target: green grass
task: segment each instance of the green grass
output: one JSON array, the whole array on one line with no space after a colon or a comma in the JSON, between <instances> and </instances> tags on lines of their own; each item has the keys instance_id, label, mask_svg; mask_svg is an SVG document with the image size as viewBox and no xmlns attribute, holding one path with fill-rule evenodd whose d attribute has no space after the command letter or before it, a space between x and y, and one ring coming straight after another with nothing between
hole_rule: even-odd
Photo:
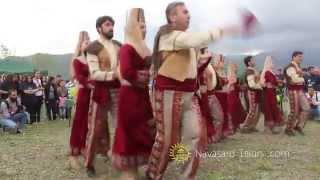
<instances>
[{"instance_id":1,"label":"green grass","mask_svg":"<svg viewBox=\"0 0 320 180\"><path fill-rule=\"evenodd\" d=\"M212 153L217 152L233 152L235 156L228 156L217 158L207 158L202 160L198 174L198 180L301 180L316 180L320 179L320 123L309 121L305 129L306 135L304 136L288 137L282 134L276 135L272 135L261 132L249 135L238 134L218 144L211 145L208 150ZM68 144L70 130L68 126L68 122L60 121L54 121L52 122L46 122L42 124L29 126L23 135L14 135L5 133L0 135L0 179L21 179L25 180L42 179L46 180L57 179L87 179L86 174L84 169L78 172L70 169L67 162ZM110 161L106 162L101 158L97 158L96 164L98 177L94 179L103 179L110 180L119 178L119 173L113 170L110 164ZM179 171L173 166L176 164L170 164L166 175L165 180L175 180ZM276 151L279 154L269 154ZM262 121L259 126L262 130Z\"/></svg>"}]
</instances>

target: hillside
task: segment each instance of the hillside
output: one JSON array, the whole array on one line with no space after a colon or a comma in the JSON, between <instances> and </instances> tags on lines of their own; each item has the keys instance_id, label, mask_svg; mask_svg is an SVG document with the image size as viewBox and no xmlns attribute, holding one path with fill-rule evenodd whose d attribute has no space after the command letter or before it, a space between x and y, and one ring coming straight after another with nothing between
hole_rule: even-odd
<instances>
[{"instance_id":1,"label":"hillside","mask_svg":"<svg viewBox=\"0 0 320 180\"><path fill-rule=\"evenodd\" d=\"M49 75L53 75L60 74L65 78L69 78L69 63L72 55L70 54L55 55L38 53L30 56L20 57L22 56L11 56L0 60L0 69L3 71L4 68L6 72L24 72L24 69L25 70L29 71L30 69L35 70L39 70L44 71L48 70ZM3 67L4 65L9 66L7 67Z\"/></svg>"}]
</instances>

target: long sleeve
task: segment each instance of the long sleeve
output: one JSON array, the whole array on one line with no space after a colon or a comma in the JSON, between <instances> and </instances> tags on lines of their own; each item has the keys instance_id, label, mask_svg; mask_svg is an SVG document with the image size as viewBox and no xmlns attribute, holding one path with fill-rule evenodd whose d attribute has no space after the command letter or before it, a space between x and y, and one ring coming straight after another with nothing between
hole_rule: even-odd
<instances>
[{"instance_id":1,"label":"long sleeve","mask_svg":"<svg viewBox=\"0 0 320 180\"><path fill-rule=\"evenodd\" d=\"M270 72L268 70L265 74L265 81L266 83L270 83L271 85L275 86L279 85L278 84L276 77Z\"/></svg>"},{"instance_id":2,"label":"long sleeve","mask_svg":"<svg viewBox=\"0 0 320 180\"><path fill-rule=\"evenodd\" d=\"M255 80L255 76L253 73L252 75L248 75L247 78L249 88L256 89L262 89L261 85L258 83L257 84Z\"/></svg>"},{"instance_id":3,"label":"long sleeve","mask_svg":"<svg viewBox=\"0 0 320 180\"><path fill-rule=\"evenodd\" d=\"M10 118L10 114L6 103L4 102L2 102L0 107L1 109L2 117L5 118Z\"/></svg>"},{"instance_id":4,"label":"long sleeve","mask_svg":"<svg viewBox=\"0 0 320 180\"><path fill-rule=\"evenodd\" d=\"M49 92L49 87L47 84L44 89L45 98L46 102L48 100Z\"/></svg>"},{"instance_id":5,"label":"long sleeve","mask_svg":"<svg viewBox=\"0 0 320 180\"><path fill-rule=\"evenodd\" d=\"M88 66L89 66L90 78L91 80L100 81L110 81L114 80L114 72L109 72L100 70L99 61L97 56L92 54L89 54L88 52L87 56Z\"/></svg>"},{"instance_id":6,"label":"long sleeve","mask_svg":"<svg viewBox=\"0 0 320 180\"><path fill-rule=\"evenodd\" d=\"M208 44L222 37L222 31L218 29L219 30L215 30L204 32L190 32L178 31L174 31L168 34L162 36L161 39L160 50L177 50L195 48L199 48L203 47L208 46Z\"/></svg>"},{"instance_id":7,"label":"long sleeve","mask_svg":"<svg viewBox=\"0 0 320 180\"><path fill-rule=\"evenodd\" d=\"M299 75L296 71L295 68L291 67L289 67L286 71L287 75L290 76L293 83L304 83L304 78L300 76Z\"/></svg>"},{"instance_id":8,"label":"long sleeve","mask_svg":"<svg viewBox=\"0 0 320 180\"><path fill-rule=\"evenodd\" d=\"M207 86L209 91L215 89L215 88L217 85L217 77L215 72L212 66L210 65L209 64L205 70L205 72L207 79Z\"/></svg>"},{"instance_id":9,"label":"long sleeve","mask_svg":"<svg viewBox=\"0 0 320 180\"><path fill-rule=\"evenodd\" d=\"M133 49L132 49L127 46L125 46L120 49L120 71L122 78L123 78L128 81L132 84L133 84L136 82L137 78L137 69L134 68L132 58L133 60Z\"/></svg>"},{"instance_id":10,"label":"long sleeve","mask_svg":"<svg viewBox=\"0 0 320 180\"><path fill-rule=\"evenodd\" d=\"M80 63L76 60L74 60L73 63L75 73L75 77L81 85L86 86L88 86L89 81L88 77L84 75L82 70L81 67Z\"/></svg>"},{"instance_id":11,"label":"long sleeve","mask_svg":"<svg viewBox=\"0 0 320 180\"><path fill-rule=\"evenodd\" d=\"M179 49L193 48L197 48L206 46L210 43L221 37L221 30L212 30L214 31L202 32L179 32L176 36L175 43L175 47Z\"/></svg>"}]
</instances>

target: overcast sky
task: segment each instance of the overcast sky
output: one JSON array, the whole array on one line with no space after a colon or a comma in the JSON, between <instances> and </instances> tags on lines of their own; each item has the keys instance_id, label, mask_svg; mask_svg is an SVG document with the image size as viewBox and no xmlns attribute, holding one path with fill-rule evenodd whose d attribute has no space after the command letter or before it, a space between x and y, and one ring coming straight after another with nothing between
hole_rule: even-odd
<instances>
[{"instance_id":1,"label":"overcast sky","mask_svg":"<svg viewBox=\"0 0 320 180\"><path fill-rule=\"evenodd\" d=\"M149 45L151 46L156 31L159 26L165 23L165 17L164 13L166 5L173 1L165 0L152 1L150 0L1 0L0 5L0 43L4 44L10 49L14 51L16 55L30 55L38 52L60 54L73 52L78 36L78 32L82 30L88 31L92 39L97 39L97 34L95 28L95 21L98 16L105 15L109 15L113 16L116 22L115 29L115 39L123 41L123 28L126 18L126 12L129 8L136 7L141 7L145 9L148 32L147 40ZM217 52L232 54L250 52L257 50L262 51L275 51L282 48L291 49L298 49L319 48L320 36L320 15L319 13L320 1L316 0L301 1L295 0L184 0L191 13L191 20L190 31L197 31L206 30L210 28L238 22L238 18L239 8L248 8L256 14L261 23L261 32L255 37L251 39L237 38L229 38L218 42L211 46Z\"/></svg>"}]
</instances>

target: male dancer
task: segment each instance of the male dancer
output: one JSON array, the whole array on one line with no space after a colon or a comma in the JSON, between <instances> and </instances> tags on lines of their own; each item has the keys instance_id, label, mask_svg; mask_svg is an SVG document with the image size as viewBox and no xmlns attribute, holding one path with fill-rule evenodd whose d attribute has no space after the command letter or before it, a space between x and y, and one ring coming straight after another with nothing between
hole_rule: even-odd
<instances>
[{"instance_id":1,"label":"male dancer","mask_svg":"<svg viewBox=\"0 0 320 180\"><path fill-rule=\"evenodd\" d=\"M114 21L112 17L108 16L102 16L97 19L96 24L96 28L100 36L100 38L87 46L87 60L89 68L90 79L94 81L94 88L92 92L89 110L88 125L88 132L86 146L86 156L85 165L87 169L88 176L91 177L95 175L94 160L95 154L99 153L107 156L110 149L110 142L108 122L107 123L109 111L115 120L117 119L113 116L116 114L116 102L117 90L120 86L120 83L117 77L118 57L118 52L121 45L119 42L112 40L113 36Z\"/></svg>"},{"instance_id":2,"label":"male dancer","mask_svg":"<svg viewBox=\"0 0 320 180\"><path fill-rule=\"evenodd\" d=\"M204 47L225 35L235 34L240 31L234 27L229 28L212 30L198 33L186 32L188 28L190 20L190 16L188 10L183 2L173 2L168 5L166 9L167 25L161 27L155 38L154 51L154 65L156 76L154 108L154 112L157 125L157 133L155 143L149 161L149 165L147 171L147 177L150 179L162 180L169 160L169 151L175 144L180 143L188 149L191 154L187 161L185 162L181 173L180 178L184 180L188 180L195 179L196 172L200 161L196 154L202 146L201 142L204 142L201 138L205 122L201 115L198 99L194 94L197 90L197 62L200 48Z\"/></svg>"},{"instance_id":3,"label":"male dancer","mask_svg":"<svg viewBox=\"0 0 320 180\"><path fill-rule=\"evenodd\" d=\"M247 85L248 89L248 90L249 111L243 126L241 130L242 133L248 133L257 132L256 126L259 120L261 112L260 107L261 96L262 88L260 83L260 79L259 74L255 69L255 60L252 56L249 56L245 57L244 62L246 66L246 70L245 81Z\"/></svg>"},{"instance_id":4,"label":"male dancer","mask_svg":"<svg viewBox=\"0 0 320 180\"><path fill-rule=\"evenodd\" d=\"M292 55L292 60L290 64L285 68L285 72L284 72L287 84L289 96L290 108L290 113L288 117L288 123L285 132L288 136L294 136L295 134L293 130L295 130L301 134L304 135L303 129L306 123L307 118L310 110L310 105L303 91L305 82L303 77L303 73L300 67L301 62L303 59L303 52L299 51L295 51Z\"/></svg>"}]
</instances>

